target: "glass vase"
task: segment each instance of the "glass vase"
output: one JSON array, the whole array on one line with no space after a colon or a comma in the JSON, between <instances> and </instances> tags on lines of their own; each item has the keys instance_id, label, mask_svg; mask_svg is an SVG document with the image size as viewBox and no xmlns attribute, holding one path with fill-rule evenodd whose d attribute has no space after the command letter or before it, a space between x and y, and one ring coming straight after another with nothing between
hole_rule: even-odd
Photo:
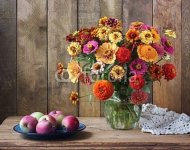
<instances>
[{"instance_id":1,"label":"glass vase","mask_svg":"<svg viewBox=\"0 0 190 150\"><path fill-rule=\"evenodd\" d=\"M124 129L122 130L132 129L136 127L138 123L141 113L141 111L142 107L132 103L128 100L120 100L120 99L115 97L114 99L113 97L105 101L104 102L104 113L107 123L112 127L110 128L117 129Z\"/></svg>"}]
</instances>

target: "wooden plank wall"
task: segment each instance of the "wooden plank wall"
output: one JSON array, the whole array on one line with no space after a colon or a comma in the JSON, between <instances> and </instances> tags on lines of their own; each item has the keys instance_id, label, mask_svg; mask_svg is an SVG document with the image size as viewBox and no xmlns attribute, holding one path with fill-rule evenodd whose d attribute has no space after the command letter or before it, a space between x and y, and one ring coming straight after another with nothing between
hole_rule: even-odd
<instances>
[{"instance_id":1,"label":"wooden plank wall","mask_svg":"<svg viewBox=\"0 0 190 150\"><path fill-rule=\"evenodd\" d=\"M190 58L190 46L189 42L190 38L190 21L189 16L190 0L96 0L20 0L0 0L0 114L0 123L8 116L13 115L23 115L28 114L34 111L41 111L45 113L57 109L63 110L67 114L72 114L78 116L103 116L103 105L96 99L92 98L92 105L89 105L88 98L80 99L79 105L72 105L69 99L70 91L78 91L81 96L91 91L91 88L78 84L73 84L69 82L67 73L62 80L56 76L56 65L61 60L66 67L69 60L69 56L67 52L67 47L69 43L65 41L65 36L80 28L94 26L96 25L99 18L104 16L115 17L122 20L124 33L128 28L130 23L134 21L141 21L145 23L153 25L162 32L168 28L175 30L177 34L177 39L171 41L175 48L175 53L167 63L174 63L177 69L177 76L174 80L169 82L165 81L160 84L155 82L152 86L152 92L149 96L149 101L161 107L166 107L179 113L183 112L190 115Z\"/></svg>"}]
</instances>

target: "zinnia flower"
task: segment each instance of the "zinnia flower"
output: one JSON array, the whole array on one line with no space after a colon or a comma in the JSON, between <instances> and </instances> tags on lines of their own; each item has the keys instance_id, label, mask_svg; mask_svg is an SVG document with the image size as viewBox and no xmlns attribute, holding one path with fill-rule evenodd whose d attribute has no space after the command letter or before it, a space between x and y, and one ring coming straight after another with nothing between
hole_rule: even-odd
<instances>
[{"instance_id":1,"label":"zinnia flower","mask_svg":"<svg viewBox=\"0 0 190 150\"><path fill-rule=\"evenodd\" d=\"M91 76L88 76L83 73L81 75L80 73L79 80L80 81L84 84L87 85L87 86L92 84L90 77Z\"/></svg>"},{"instance_id":2,"label":"zinnia flower","mask_svg":"<svg viewBox=\"0 0 190 150\"><path fill-rule=\"evenodd\" d=\"M99 19L99 24L97 25L101 26L105 26L106 21L108 18L109 17L104 17Z\"/></svg>"},{"instance_id":3,"label":"zinnia flower","mask_svg":"<svg viewBox=\"0 0 190 150\"><path fill-rule=\"evenodd\" d=\"M151 29L150 29L153 39L153 43L155 43L159 41L160 39L160 37L155 28L151 27Z\"/></svg>"},{"instance_id":4,"label":"zinnia flower","mask_svg":"<svg viewBox=\"0 0 190 150\"><path fill-rule=\"evenodd\" d=\"M69 99L70 99L71 102L76 105L76 104L79 100L78 93L73 91L72 92Z\"/></svg>"},{"instance_id":5,"label":"zinnia flower","mask_svg":"<svg viewBox=\"0 0 190 150\"><path fill-rule=\"evenodd\" d=\"M131 58L131 54L130 50L124 47L120 47L116 53L116 58L118 62L123 63L127 63Z\"/></svg>"},{"instance_id":6,"label":"zinnia flower","mask_svg":"<svg viewBox=\"0 0 190 150\"><path fill-rule=\"evenodd\" d=\"M143 75L143 73L144 75L147 70L147 67L145 61L142 60L138 58L137 58L133 60L129 66L130 68L130 73Z\"/></svg>"},{"instance_id":7,"label":"zinnia flower","mask_svg":"<svg viewBox=\"0 0 190 150\"><path fill-rule=\"evenodd\" d=\"M141 42L146 43L144 44L149 44L153 42L153 37L150 31L149 30L145 30L141 32L139 36L141 38Z\"/></svg>"},{"instance_id":8,"label":"zinnia flower","mask_svg":"<svg viewBox=\"0 0 190 150\"><path fill-rule=\"evenodd\" d=\"M171 37L176 38L176 35L174 31L170 30L166 30L165 33L167 35Z\"/></svg>"},{"instance_id":9,"label":"zinnia flower","mask_svg":"<svg viewBox=\"0 0 190 150\"><path fill-rule=\"evenodd\" d=\"M145 92L141 90L135 90L137 91L132 91L131 94L131 100L134 104L139 105L141 105L146 102L148 98L148 94Z\"/></svg>"},{"instance_id":10,"label":"zinnia flower","mask_svg":"<svg viewBox=\"0 0 190 150\"><path fill-rule=\"evenodd\" d=\"M165 79L168 81L173 79L174 77L175 79L176 73L176 69L174 65L172 64L165 64L161 67L163 67L163 71L165 76Z\"/></svg>"},{"instance_id":11,"label":"zinnia flower","mask_svg":"<svg viewBox=\"0 0 190 150\"><path fill-rule=\"evenodd\" d=\"M93 40L94 41L89 41L88 43L84 45L83 50L84 53L89 54L90 54L94 52L98 49L98 42L97 42Z\"/></svg>"},{"instance_id":12,"label":"zinnia flower","mask_svg":"<svg viewBox=\"0 0 190 150\"><path fill-rule=\"evenodd\" d=\"M103 43L98 49L96 52L95 56L97 61L101 61L105 63L106 64L113 64L115 61L116 57L115 53L117 52L118 48L118 46L116 44L112 43Z\"/></svg>"},{"instance_id":13,"label":"zinnia flower","mask_svg":"<svg viewBox=\"0 0 190 150\"><path fill-rule=\"evenodd\" d=\"M107 18L106 22L105 23L106 26L112 30L115 31L117 30L122 31L122 28L121 21L117 19L113 18Z\"/></svg>"},{"instance_id":14,"label":"zinnia flower","mask_svg":"<svg viewBox=\"0 0 190 150\"><path fill-rule=\"evenodd\" d=\"M164 54L162 58L166 60L169 60L170 59L170 55L166 52L164 52Z\"/></svg>"},{"instance_id":15,"label":"zinnia flower","mask_svg":"<svg viewBox=\"0 0 190 150\"><path fill-rule=\"evenodd\" d=\"M109 35L109 40L113 43L117 43L121 41L122 39L122 34L119 32L114 32L110 34Z\"/></svg>"},{"instance_id":16,"label":"zinnia flower","mask_svg":"<svg viewBox=\"0 0 190 150\"><path fill-rule=\"evenodd\" d=\"M110 29L106 27L102 27L101 29L100 27L97 33L97 37L101 40L106 40L104 41L108 40L109 35L111 31Z\"/></svg>"},{"instance_id":17,"label":"zinnia flower","mask_svg":"<svg viewBox=\"0 0 190 150\"><path fill-rule=\"evenodd\" d=\"M157 52L152 46L143 44L141 45L139 45L137 49L138 54L139 58L146 61L147 62L151 62L155 61L158 57L158 53Z\"/></svg>"},{"instance_id":18,"label":"zinnia flower","mask_svg":"<svg viewBox=\"0 0 190 150\"><path fill-rule=\"evenodd\" d=\"M58 74L62 76L63 74L64 68L62 63L60 61L57 66L57 68Z\"/></svg>"},{"instance_id":19,"label":"zinnia flower","mask_svg":"<svg viewBox=\"0 0 190 150\"><path fill-rule=\"evenodd\" d=\"M151 45L154 49L155 47L155 49L157 52L159 56L163 56L164 54L164 48L161 44L157 43L152 43Z\"/></svg>"},{"instance_id":20,"label":"zinnia flower","mask_svg":"<svg viewBox=\"0 0 190 150\"><path fill-rule=\"evenodd\" d=\"M69 46L67 50L69 54L73 57L77 57L82 51L81 49L81 45L77 42L71 42L71 44Z\"/></svg>"},{"instance_id":21,"label":"zinnia flower","mask_svg":"<svg viewBox=\"0 0 190 150\"><path fill-rule=\"evenodd\" d=\"M137 21L133 22L132 22L129 27L130 29L134 29L141 30L141 29L144 25L144 23Z\"/></svg>"},{"instance_id":22,"label":"zinnia flower","mask_svg":"<svg viewBox=\"0 0 190 150\"><path fill-rule=\"evenodd\" d=\"M97 61L99 62L94 63L91 68L91 74L95 74L98 75L98 73L102 73L104 70L105 64L102 62L101 62Z\"/></svg>"},{"instance_id":23,"label":"zinnia flower","mask_svg":"<svg viewBox=\"0 0 190 150\"><path fill-rule=\"evenodd\" d=\"M126 72L124 68L122 68L124 67L119 65L115 65L110 69L110 73L109 73L112 79L121 81L125 75Z\"/></svg>"},{"instance_id":24,"label":"zinnia flower","mask_svg":"<svg viewBox=\"0 0 190 150\"><path fill-rule=\"evenodd\" d=\"M133 42L139 39L139 31L135 29L129 29L126 33L126 40L129 40L127 41Z\"/></svg>"},{"instance_id":25,"label":"zinnia flower","mask_svg":"<svg viewBox=\"0 0 190 150\"><path fill-rule=\"evenodd\" d=\"M105 100L109 99L112 95L114 91L114 87L112 83L107 80L99 80L95 82L93 86L93 92L95 97L100 100Z\"/></svg>"},{"instance_id":26,"label":"zinnia flower","mask_svg":"<svg viewBox=\"0 0 190 150\"><path fill-rule=\"evenodd\" d=\"M82 71L82 69L79 65L77 61L70 61L72 62L68 63L68 68L67 69L69 76L69 80L70 78L71 82L76 83L78 82L78 78Z\"/></svg>"},{"instance_id":27,"label":"zinnia flower","mask_svg":"<svg viewBox=\"0 0 190 150\"><path fill-rule=\"evenodd\" d=\"M170 41L163 37L162 39L161 37L161 41L163 46L165 50L166 51L171 54L175 53L174 52L174 49Z\"/></svg>"},{"instance_id":28,"label":"zinnia flower","mask_svg":"<svg viewBox=\"0 0 190 150\"><path fill-rule=\"evenodd\" d=\"M163 70L161 66L157 64L151 64L148 69L150 77L151 78L155 81L158 80L160 80L163 75Z\"/></svg>"},{"instance_id":29,"label":"zinnia flower","mask_svg":"<svg viewBox=\"0 0 190 150\"><path fill-rule=\"evenodd\" d=\"M142 75L136 75L132 76L129 80L129 83L132 88L136 90L138 90L142 88L145 84L145 80Z\"/></svg>"}]
</instances>

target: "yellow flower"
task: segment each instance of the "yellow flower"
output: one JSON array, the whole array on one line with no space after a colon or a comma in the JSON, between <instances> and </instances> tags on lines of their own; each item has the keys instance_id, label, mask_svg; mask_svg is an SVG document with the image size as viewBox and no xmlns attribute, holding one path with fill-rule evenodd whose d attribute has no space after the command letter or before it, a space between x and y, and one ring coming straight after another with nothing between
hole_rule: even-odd
<instances>
[{"instance_id":1,"label":"yellow flower","mask_svg":"<svg viewBox=\"0 0 190 150\"><path fill-rule=\"evenodd\" d=\"M76 105L76 104L79 100L78 93L73 91L72 92L69 99L70 99L71 102Z\"/></svg>"},{"instance_id":2,"label":"yellow flower","mask_svg":"<svg viewBox=\"0 0 190 150\"><path fill-rule=\"evenodd\" d=\"M105 26L105 23L108 18L109 17L102 17L104 18L100 18L99 21L98 25L101 26Z\"/></svg>"},{"instance_id":3,"label":"yellow flower","mask_svg":"<svg viewBox=\"0 0 190 150\"><path fill-rule=\"evenodd\" d=\"M82 69L79 65L77 61L70 61L72 62L68 63L68 68L67 69L69 76L69 77L71 81L71 82L76 83L78 82L78 78L82 71Z\"/></svg>"},{"instance_id":4,"label":"yellow flower","mask_svg":"<svg viewBox=\"0 0 190 150\"><path fill-rule=\"evenodd\" d=\"M77 57L82 51L81 46L78 42L71 42L71 43L68 48L67 50L69 54L73 57Z\"/></svg>"},{"instance_id":5,"label":"yellow flower","mask_svg":"<svg viewBox=\"0 0 190 150\"><path fill-rule=\"evenodd\" d=\"M159 41L160 39L160 37L156 30L153 28L151 28L151 32L153 39L153 43L155 43Z\"/></svg>"},{"instance_id":6,"label":"yellow flower","mask_svg":"<svg viewBox=\"0 0 190 150\"><path fill-rule=\"evenodd\" d=\"M111 64L115 62L116 57L115 53L116 53L119 47L114 43L103 43L98 49L96 52L95 56L97 61L101 61L105 63L106 64Z\"/></svg>"},{"instance_id":7,"label":"yellow flower","mask_svg":"<svg viewBox=\"0 0 190 150\"><path fill-rule=\"evenodd\" d=\"M141 32L139 36L140 37L142 42L146 44L148 44L152 43L153 39L153 37L150 31L149 30L145 30Z\"/></svg>"},{"instance_id":8,"label":"yellow flower","mask_svg":"<svg viewBox=\"0 0 190 150\"><path fill-rule=\"evenodd\" d=\"M109 28L105 27L101 28L99 28L97 35L97 37L101 40L108 40L108 37L111 31Z\"/></svg>"},{"instance_id":9,"label":"yellow flower","mask_svg":"<svg viewBox=\"0 0 190 150\"><path fill-rule=\"evenodd\" d=\"M109 35L109 40L114 43L117 43L121 41L122 39L122 34L119 32L114 32Z\"/></svg>"},{"instance_id":10,"label":"yellow flower","mask_svg":"<svg viewBox=\"0 0 190 150\"><path fill-rule=\"evenodd\" d=\"M174 31L170 30L166 30L165 33L167 35L171 37L176 38L176 35Z\"/></svg>"},{"instance_id":11,"label":"yellow flower","mask_svg":"<svg viewBox=\"0 0 190 150\"><path fill-rule=\"evenodd\" d=\"M57 68L58 74L62 76L63 74L64 69L63 64L62 62L59 62L57 66Z\"/></svg>"},{"instance_id":12,"label":"yellow flower","mask_svg":"<svg viewBox=\"0 0 190 150\"><path fill-rule=\"evenodd\" d=\"M151 62L155 61L158 57L158 53L157 52L152 46L144 44L140 45L139 45L137 49L138 54L139 58L147 62Z\"/></svg>"},{"instance_id":13,"label":"yellow flower","mask_svg":"<svg viewBox=\"0 0 190 150\"><path fill-rule=\"evenodd\" d=\"M110 69L110 75L112 79L121 81L125 75L125 73L126 73L124 68L122 67L124 66L116 65L114 66Z\"/></svg>"}]
</instances>

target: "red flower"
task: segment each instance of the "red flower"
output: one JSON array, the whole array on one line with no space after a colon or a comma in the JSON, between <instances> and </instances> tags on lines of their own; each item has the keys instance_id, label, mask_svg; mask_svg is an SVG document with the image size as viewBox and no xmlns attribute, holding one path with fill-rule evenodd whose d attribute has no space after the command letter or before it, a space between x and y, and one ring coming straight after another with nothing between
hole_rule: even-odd
<instances>
[{"instance_id":1,"label":"red flower","mask_svg":"<svg viewBox=\"0 0 190 150\"><path fill-rule=\"evenodd\" d=\"M165 64L161 67L163 67L163 71L165 76L165 79L167 79L167 81L172 80L176 75L176 69L174 65L172 64Z\"/></svg>"},{"instance_id":2,"label":"red flower","mask_svg":"<svg viewBox=\"0 0 190 150\"><path fill-rule=\"evenodd\" d=\"M131 58L131 54L130 50L124 47L120 47L117 52L116 54L116 58L118 62L123 63L124 63L128 62Z\"/></svg>"},{"instance_id":3,"label":"red flower","mask_svg":"<svg viewBox=\"0 0 190 150\"><path fill-rule=\"evenodd\" d=\"M90 77L82 73L81 75L80 73L79 79L83 84L87 85L87 86L92 84Z\"/></svg>"},{"instance_id":4,"label":"red flower","mask_svg":"<svg viewBox=\"0 0 190 150\"><path fill-rule=\"evenodd\" d=\"M146 102L148 98L148 94L145 92L141 90L139 90L131 92L131 100L134 104L139 105L140 105Z\"/></svg>"},{"instance_id":5,"label":"red flower","mask_svg":"<svg viewBox=\"0 0 190 150\"><path fill-rule=\"evenodd\" d=\"M107 80L99 80L95 82L93 86L93 92L95 97L100 100L105 100L109 99L112 95L114 91L114 87L112 83Z\"/></svg>"},{"instance_id":6,"label":"red flower","mask_svg":"<svg viewBox=\"0 0 190 150\"><path fill-rule=\"evenodd\" d=\"M141 89L145 84L145 80L142 75L137 75L139 74L132 76L129 81L130 86L134 89L137 90Z\"/></svg>"}]
</instances>

